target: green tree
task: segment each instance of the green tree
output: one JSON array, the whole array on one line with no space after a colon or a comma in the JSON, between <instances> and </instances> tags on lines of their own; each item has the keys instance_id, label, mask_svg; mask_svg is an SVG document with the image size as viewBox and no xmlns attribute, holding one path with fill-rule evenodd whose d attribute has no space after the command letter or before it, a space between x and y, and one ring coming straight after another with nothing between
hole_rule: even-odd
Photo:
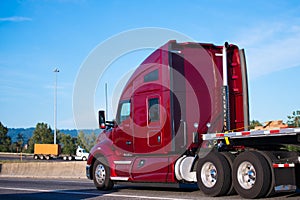
<instances>
[{"instance_id":1,"label":"green tree","mask_svg":"<svg viewBox=\"0 0 300 200\"><path fill-rule=\"evenodd\" d=\"M33 133L33 136L29 139L27 152L32 153L33 153L34 148L34 144L52 144L54 140L54 136L50 127L45 123L38 123Z\"/></svg>"},{"instance_id":2,"label":"green tree","mask_svg":"<svg viewBox=\"0 0 300 200\"><path fill-rule=\"evenodd\" d=\"M7 137L8 129L9 128L5 127L0 121L0 152L8 152L10 149L11 141L11 139L8 135Z\"/></svg>"},{"instance_id":3,"label":"green tree","mask_svg":"<svg viewBox=\"0 0 300 200\"><path fill-rule=\"evenodd\" d=\"M62 133L59 133L58 136L58 142L61 146L63 155L64 154L70 154L70 155L75 153L76 149L75 138L72 138L70 135Z\"/></svg>"},{"instance_id":4,"label":"green tree","mask_svg":"<svg viewBox=\"0 0 300 200\"><path fill-rule=\"evenodd\" d=\"M34 148L34 144L33 139L32 137L28 139L27 144L27 150L26 148L25 153L33 153Z\"/></svg>"},{"instance_id":5,"label":"green tree","mask_svg":"<svg viewBox=\"0 0 300 200\"><path fill-rule=\"evenodd\" d=\"M262 124L257 120L252 120L251 119L249 128L252 129L253 129L257 126L262 126Z\"/></svg>"},{"instance_id":6,"label":"green tree","mask_svg":"<svg viewBox=\"0 0 300 200\"><path fill-rule=\"evenodd\" d=\"M90 134L86 134L82 131L81 130L78 134L77 143L78 146L80 146L85 149L89 152L96 143L97 135L93 132Z\"/></svg>"},{"instance_id":7,"label":"green tree","mask_svg":"<svg viewBox=\"0 0 300 200\"><path fill-rule=\"evenodd\" d=\"M13 142L10 146L10 152L18 153L22 151L22 150L19 144L17 143L19 142Z\"/></svg>"},{"instance_id":8,"label":"green tree","mask_svg":"<svg viewBox=\"0 0 300 200\"><path fill-rule=\"evenodd\" d=\"M88 151L90 151L96 143L97 137L97 135L93 132L87 136L87 144L88 144L86 148L87 148Z\"/></svg>"},{"instance_id":9,"label":"green tree","mask_svg":"<svg viewBox=\"0 0 300 200\"><path fill-rule=\"evenodd\" d=\"M291 116L287 116L288 120L287 121L288 126L291 127L300 127L300 112L298 109L297 111L293 111Z\"/></svg>"},{"instance_id":10,"label":"green tree","mask_svg":"<svg viewBox=\"0 0 300 200\"><path fill-rule=\"evenodd\" d=\"M22 151L23 150L24 138L22 133L18 133L17 138L17 146L19 149L19 151Z\"/></svg>"},{"instance_id":11,"label":"green tree","mask_svg":"<svg viewBox=\"0 0 300 200\"><path fill-rule=\"evenodd\" d=\"M17 153L22 152L23 148L23 146L24 140L23 135L22 133L18 133L17 137L17 141L12 143L10 147L10 151L12 152L16 152Z\"/></svg>"},{"instance_id":12,"label":"green tree","mask_svg":"<svg viewBox=\"0 0 300 200\"><path fill-rule=\"evenodd\" d=\"M77 141L77 145L87 150L86 145L87 147L87 141L86 143L85 135L83 131L80 131L78 134Z\"/></svg>"}]
</instances>

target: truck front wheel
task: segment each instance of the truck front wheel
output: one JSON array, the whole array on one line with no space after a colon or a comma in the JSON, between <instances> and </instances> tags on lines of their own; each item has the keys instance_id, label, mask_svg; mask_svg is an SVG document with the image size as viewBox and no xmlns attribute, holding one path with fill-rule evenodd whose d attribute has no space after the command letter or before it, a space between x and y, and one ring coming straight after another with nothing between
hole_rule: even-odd
<instances>
[{"instance_id":1,"label":"truck front wheel","mask_svg":"<svg viewBox=\"0 0 300 200\"><path fill-rule=\"evenodd\" d=\"M205 194L211 196L221 196L226 194L229 192L231 185L231 170L228 162L225 157L221 154L217 152L210 152L206 157L202 158L199 159L197 166L197 181L199 189Z\"/></svg>"},{"instance_id":2,"label":"truck front wheel","mask_svg":"<svg viewBox=\"0 0 300 200\"><path fill-rule=\"evenodd\" d=\"M98 160L96 160L93 166L93 180L96 187L100 190L109 190L113 188L114 184L112 180L110 180L110 169L107 162L102 158Z\"/></svg>"},{"instance_id":3,"label":"truck front wheel","mask_svg":"<svg viewBox=\"0 0 300 200\"><path fill-rule=\"evenodd\" d=\"M259 198L265 196L269 190L271 182L271 173L268 164L266 160L262 155L257 152L245 152L241 154L234 160L233 169L233 183L235 189L239 195L245 198Z\"/></svg>"}]
</instances>

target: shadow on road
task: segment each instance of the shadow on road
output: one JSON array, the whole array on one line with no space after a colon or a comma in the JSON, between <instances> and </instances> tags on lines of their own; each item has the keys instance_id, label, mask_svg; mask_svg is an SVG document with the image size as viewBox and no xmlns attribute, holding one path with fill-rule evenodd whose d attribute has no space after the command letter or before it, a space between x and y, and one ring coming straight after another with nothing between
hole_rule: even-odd
<instances>
[{"instance_id":1,"label":"shadow on road","mask_svg":"<svg viewBox=\"0 0 300 200\"><path fill-rule=\"evenodd\" d=\"M102 197L108 195L112 193L118 192L118 190L114 190L107 192L101 192L94 189L90 190L69 190L41 191L36 191L38 192L22 190L14 191L12 191L16 193L10 194L0 194L0 199L3 200L21 200L19 199L26 200L33 200L38 199L51 200L55 199L60 200L58 199L69 200L89 199L91 198Z\"/></svg>"},{"instance_id":2,"label":"shadow on road","mask_svg":"<svg viewBox=\"0 0 300 200\"><path fill-rule=\"evenodd\" d=\"M150 187L138 186L116 185L113 190L109 191L100 191L95 189L63 190L56 190L22 189L8 190L4 192L7 194L0 194L0 199L3 200L9 199L10 200L16 200L20 199L25 200L29 200L42 199L46 200L51 199L75 200L84 199L124 199L139 199L139 195L141 198L145 198L148 196L153 199L159 199L159 195L163 195L164 198L168 196L164 196L163 194L170 192L175 194L168 197L170 199L175 196L178 198L189 199L189 198L193 199L196 197L199 199L207 199L198 189L194 187L184 188L172 188ZM281 193L266 199L299 199L300 193ZM209 198L210 199L243 199L237 195L232 196Z\"/></svg>"}]
</instances>

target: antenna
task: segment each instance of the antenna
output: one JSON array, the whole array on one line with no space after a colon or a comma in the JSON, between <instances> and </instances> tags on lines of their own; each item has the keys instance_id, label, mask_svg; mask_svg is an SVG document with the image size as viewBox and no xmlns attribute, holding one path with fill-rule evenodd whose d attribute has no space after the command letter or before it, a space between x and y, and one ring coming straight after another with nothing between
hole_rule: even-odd
<instances>
[{"instance_id":1,"label":"antenna","mask_svg":"<svg viewBox=\"0 0 300 200\"><path fill-rule=\"evenodd\" d=\"M105 115L107 121L108 119L108 103L107 90L107 83L105 83L105 92L106 106L106 117Z\"/></svg>"}]
</instances>

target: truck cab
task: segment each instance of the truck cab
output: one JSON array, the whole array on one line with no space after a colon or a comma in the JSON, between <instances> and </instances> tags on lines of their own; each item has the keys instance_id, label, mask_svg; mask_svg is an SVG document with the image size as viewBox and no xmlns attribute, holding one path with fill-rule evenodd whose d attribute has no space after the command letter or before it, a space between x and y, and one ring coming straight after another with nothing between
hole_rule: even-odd
<instances>
[{"instance_id":1,"label":"truck cab","mask_svg":"<svg viewBox=\"0 0 300 200\"><path fill-rule=\"evenodd\" d=\"M75 160L81 160L86 161L89 156L89 153L84 149L79 146L78 146L76 150L76 155L74 156Z\"/></svg>"},{"instance_id":2,"label":"truck cab","mask_svg":"<svg viewBox=\"0 0 300 200\"><path fill-rule=\"evenodd\" d=\"M100 174L96 169L107 168L106 173L111 181L179 183L175 173L175 163L181 156L196 156L199 148L202 144L202 135L208 132L224 131L227 118L227 126L237 129L244 127L247 120L243 107L247 104L248 99L244 95L240 62L240 53L238 47L234 45L218 46L211 44L189 43L178 43L174 41L170 41L153 52L135 71L127 83L120 98L116 117L113 123L107 124L104 117L104 111L99 117L99 125L107 129L98 137L98 142L91 152L88 162L88 177L93 179ZM226 115L223 111L223 74L230 77L226 84L231 88L227 97L232 105L235 105L234 110ZM222 52L225 47L230 66L224 74ZM197 178L193 175L188 181L192 182ZM95 163L101 162L103 166L99 168ZM102 187L95 181L98 188ZM193 165L194 161L188 164Z\"/></svg>"},{"instance_id":3,"label":"truck cab","mask_svg":"<svg viewBox=\"0 0 300 200\"><path fill-rule=\"evenodd\" d=\"M104 111L99 111L99 127L105 130L99 136L96 144L92 149L87 162L86 173L88 178L93 180L96 187L101 190L110 190L115 183L122 183L126 182L147 184L151 185L166 184L174 186L197 183L202 192L210 196L219 196L231 194L236 191L244 198L256 198L268 196L283 185L299 185L300 180L283 181L283 177L291 176L300 177L293 174L295 170L299 173L299 153L294 152L288 153L282 151L282 142L296 144L300 142L299 130L274 131L266 132L249 132L248 84L244 51L240 49L235 45L226 43L222 46L193 42L179 43L175 40L171 40L156 50L141 63L126 84L120 98L115 121L106 121ZM282 169L278 170L275 166L297 166L296 169ZM292 160L294 164L286 165L280 165ZM280 137L271 137L277 132Z\"/></svg>"}]
</instances>

